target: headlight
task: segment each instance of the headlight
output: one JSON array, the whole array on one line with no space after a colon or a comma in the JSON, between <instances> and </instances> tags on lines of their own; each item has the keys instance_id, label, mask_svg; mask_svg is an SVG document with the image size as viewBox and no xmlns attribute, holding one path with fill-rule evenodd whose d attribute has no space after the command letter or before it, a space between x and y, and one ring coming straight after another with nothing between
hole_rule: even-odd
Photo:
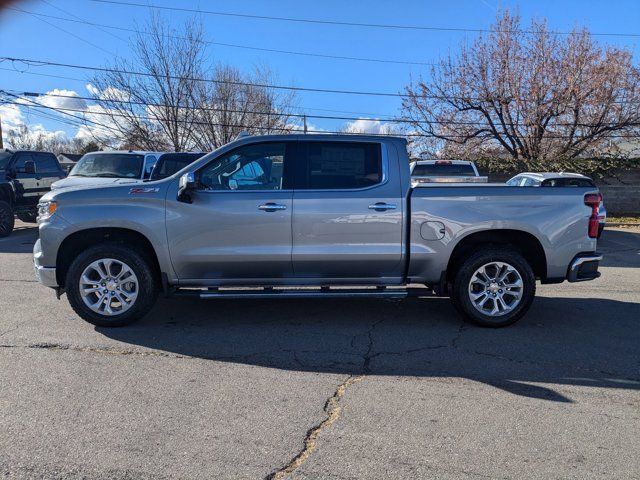
<instances>
[{"instance_id":1,"label":"headlight","mask_svg":"<svg viewBox=\"0 0 640 480\"><path fill-rule=\"evenodd\" d=\"M57 201L44 201L39 203L38 204L38 216L37 220L40 222L45 220L51 217L55 212L57 208Z\"/></svg>"}]
</instances>

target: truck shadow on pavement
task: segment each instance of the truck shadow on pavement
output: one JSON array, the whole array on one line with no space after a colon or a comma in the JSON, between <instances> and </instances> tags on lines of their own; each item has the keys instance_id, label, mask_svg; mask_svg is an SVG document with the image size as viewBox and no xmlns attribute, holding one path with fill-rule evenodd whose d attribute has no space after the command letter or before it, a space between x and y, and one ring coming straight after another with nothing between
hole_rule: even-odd
<instances>
[{"instance_id":1,"label":"truck shadow on pavement","mask_svg":"<svg viewBox=\"0 0 640 480\"><path fill-rule=\"evenodd\" d=\"M37 239L38 233L38 227L31 224L25 224L25 226L16 227L9 237L0 238L0 253L31 253L33 250L33 246Z\"/></svg>"},{"instance_id":2,"label":"truck shadow on pavement","mask_svg":"<svg viewBox=\"0 0 640 480\"><path fill-rule=\"evenodd\" d=\"M520 396L556 402L572 402L563 392L563 385L640 390L640 304L603 299L538 297L527 317L512 327L494 330L475 327L461 322L446 298L410 298L396 303L380 300L277 300L217 301L161 300L156 308L140 323L122 329L96 329L106 336L119 341L181 356L297 371L325 373L430 377L461 377L484 383Z\"/></svg>"}]
</instances>

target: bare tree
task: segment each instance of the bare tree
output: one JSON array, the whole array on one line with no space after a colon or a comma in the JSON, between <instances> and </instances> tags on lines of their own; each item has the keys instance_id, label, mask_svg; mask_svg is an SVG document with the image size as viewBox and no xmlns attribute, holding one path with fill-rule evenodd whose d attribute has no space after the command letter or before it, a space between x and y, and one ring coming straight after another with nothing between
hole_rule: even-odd
<instances>
[{"instance_id":1,"label":"bare tree","mask_svg":"<svg viewBox=\"0 0 640 480\"><path fill-rule=\"evenodd\" d=\"M166 150L181 151L193 146L192 133L193 122L196 118L195 107L197 80L203 76L201 68L204 55L203 33L200 24L193 20L187 20L179 33L169 27L157 16L152 16L146 30L137 33L131 51L131 60L116 59L110 69L95 76L92 80L95 90L95 99L101 110L100 115L102 123L106 117L110 128L101 133L106 136L114 133L123 145L150 150ZM138 72L142 74L132 74L127 72Z\"/></svg>"},{"instance_id":2,"label":"bare tree","mask_svg":"<svg viewBox=\"0 0 640 480\"><path fill-rule=\"evenodd\" d=\"M118 148L183 151L190 149L211 150L234 139L242 131L253 133L270 133L290 131L293 127L285 112L295 101L294 94L282 94L269 86L273 83L273 76L267 68L256 68L252 74L244 75L235 67L224 65L213 68L211 72L205 68L205 44L201 24L193 20L188 20L178 34L157 16L153 16L146 30L136 34L131 60L117 59L109 70L98 74L92 81L99 110L96 116L103 123L107 119L108 128L92 128L92 134L99 139L115 135ZM138 72L143 74L131 74L125 72ZM91 111L86 116L91 119Z\"/></svg>"},{"instance_id":3,"label":"bare tree","mask_svg":"<svg viewBox=\"0 0 640 480\"><path fill-rule=\"evenodd\" d=\"M403 111L412 122L413 131L424 135L426 146L444 155L458 155L482 157L498 154L516 169L542 167L555 159L572 159L598 150L606 145L612 137L632 134L640 123L640 72L633 64L631 50L609 46L604 48L595 44L587 30L576 30L567 35L560 35L549 30L546 22L533 20L528 29L522 30L519 16L500 11L490 34L480 37L471 45L463 44L457 53L448 55L434 68L430 79L411 83L406 89Z\"/></svg>"},{"instance_id":4,"label":"bare tree","mask_svg":"<svg viewBox=\"0 0 640 480\"><path fill-rule=\"evenodd\" d=\"M70 144L69 140L63 135L58 132L31 131L26 124L21 124L20 126L7 132L7 143L9 147L15 150L32 150L53 152L57 154L67 149Z\"/></svg>"},{"instance_id":5,"label":"bare tree","mask_svg":"<svg viewBox=\"0 0 640 480\"><path fill-rule=\"evenodd\" d=\"M200 82L196 89L197 121L192 124L196 148L206 151L214 149L231 141L242 131L254 134L283 133L296 128L291 122L291 118L286 112L292 108L296 100L294 93L282 94L266 85L273 84L274 76L267 68L257 68L251 75L244 75L235 67L224 65L215 68L210 82Z\"/></svg>"}]
</instances>

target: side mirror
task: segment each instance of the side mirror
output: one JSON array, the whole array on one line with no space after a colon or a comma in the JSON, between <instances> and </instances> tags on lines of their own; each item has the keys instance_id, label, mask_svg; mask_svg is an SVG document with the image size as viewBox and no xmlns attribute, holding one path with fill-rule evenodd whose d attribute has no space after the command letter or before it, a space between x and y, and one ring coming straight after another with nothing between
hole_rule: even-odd
<instances>
[{"instance_id":1,"label":"side mirror","mask_svg":"<svg viewBox=\"0 0 640 480\"><path fill-rule=\"evenodd\" d=\"M27 174L35 174L36 172L36 165L34 161L28 160L29 161L25 161L24 168L24 172Z\"/></svg>"},{"instance_id":2,"label":"side mirror","mask_svg":"<svg viewBox=\"0 0 640 480\"><path fill-rule=\"evenodd\" d=\"M196 188L196 184L195 173L189 172L182 175L179 180L179 186L177 196L177 200L186 203L192 203L191 192Z\"/></svg>"}]
</instances>

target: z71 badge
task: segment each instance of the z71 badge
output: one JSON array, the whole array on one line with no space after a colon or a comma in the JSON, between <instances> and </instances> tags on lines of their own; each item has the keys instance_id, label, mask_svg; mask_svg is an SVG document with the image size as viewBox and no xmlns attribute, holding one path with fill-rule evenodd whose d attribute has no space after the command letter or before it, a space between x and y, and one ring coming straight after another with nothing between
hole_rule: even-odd
<instances>
[{"instance_id":1,"label":"z71 badge","mask_svg":"<svg viewBox=\"0 0 640 480\"><path fill-rule=\"evenodd\" d=\"M159 188L155 187L135 187L130 189L129 193L130 195L139 194L154 193L159 191Z\"/></svg>"}]
</instances>

